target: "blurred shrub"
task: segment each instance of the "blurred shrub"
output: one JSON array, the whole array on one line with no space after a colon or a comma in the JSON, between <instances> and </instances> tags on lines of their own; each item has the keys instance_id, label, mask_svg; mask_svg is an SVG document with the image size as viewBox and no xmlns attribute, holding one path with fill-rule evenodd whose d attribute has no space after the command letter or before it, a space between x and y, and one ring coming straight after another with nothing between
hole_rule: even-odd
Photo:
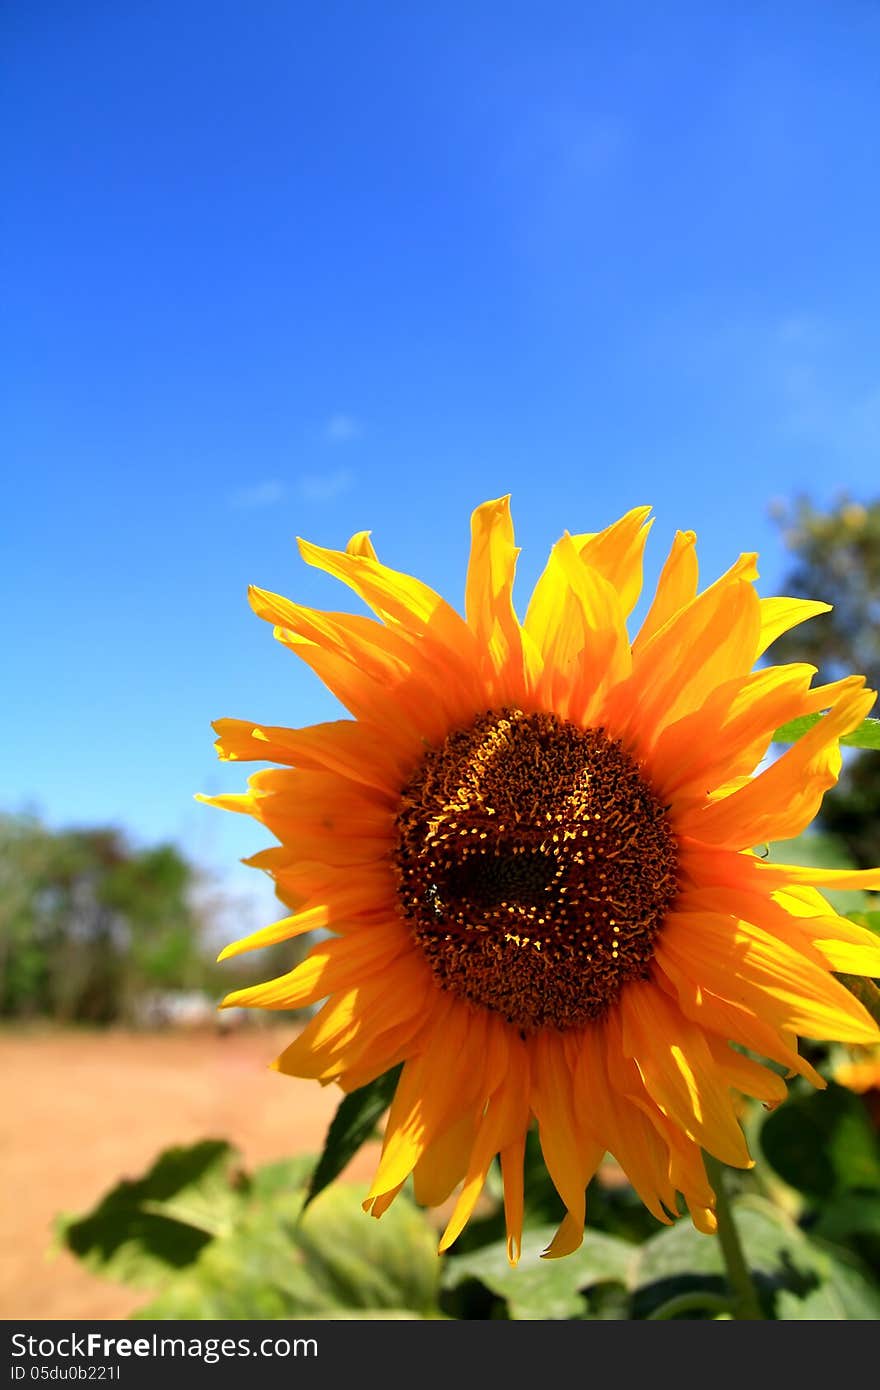
<instances>
[{"instance_id":1,"label":"blurred shrub","mask_svg":"<svg viewBox=\"0 0 880 1390\"><path fill-rule=\"evenodd\" d=\"M93 1272L130 1284L150 1295L134 1317L165 1319L449 1318L487 1320L590 1320L729 1317L729 1298L719 1240L696 1232L687 1217L665 1228L649 1217L626 1183L593 1180L588 1195L589 1223L581 1250L561 1260L541 1259L559 1218L558 1201L539 1191L527 1207L522 1256L516 1269L508 1261L498 1173L491 1171L482 1214L450 1254L437 1256L438 1224L403 1192L378 1222L362 1213L362 1186L334 1181L309 1201L318 1159L297 1157L243 1173L237 1153L223 1140L213 1139L162 1153L143 1178L120 1183L87 1214L58 1218L60 1241ZM793 1105L763 1116L759 1170L736 1176L740 1189L733 1202L736 1226L766 1317L784 1320L876 1320L880 1315L877 1252L880 1144L856 1098L836 1089L831 1093L799 1093ZM537 1144L531 1134L526 1168L538 1168ZM826 1166L804 1164L804 1152L829 1156ZM791 1214L793 1196L804 1199L799 1221Z\"/></svg>"},{"instance_id":2,"label":"blurred shrub","mask_svg":"<svg viewBox=\"0 0 880 1390\"><path fill-rule=\"evenodd\" d=\"M818 599L833 604L832 610L781 636L772 647L773 662L808 661L817 667L821 681L831 681L853 672L866 675L869 687L880 690L880 499L864 504L844 495L825 511L803 496L790 505L777 505L772 513L795 560L781 587L792 596ZM858 865L870 868L880 863L880 751L849 754L840 783L825 795L820 814L821 824L841 839Z\"/></svg>"},{"instance_id":3,"label":"blurred shrub","mask_svg":"<svg viewBox=\"0 0 880 1390\"><path fill-rule=\"evenodd\" d=\"M370 1316L423 1318L441 1316L438 1302L440 1265L436 1255L436 1238L422 1213L404 1197L378 1222L364 1215L356 1188L342 1184L326 1188L304 1211L307 1179L314 1159L293 1159L265 1166L251 1175L242 1172L237 1153L221 1139L164 1152L143 1179L119 1184L87 1216L60 1218L57 1231L65 1246L94 1271L153 1293L135 1316L151 1319L280 1319L300 1316L350 1318Z\"/></svg>"},{"instance_id":4,"label":"blurred shrub","mask_svg":"<svg viewBox=\"0 0 880 1390\"><path fill-rule=\"evenodd\" d=\"M117 827L52 830L33 817L0 815L0 1016L12 1018L49 1017L59 1022L99 1024L139 1021L145 998L174 991L203 991L208 1012L219 995L249 980L256 967L247 962L232 970L215 966L216 948L207 911L195 906L196 869L170 844L135 850ZM288 949L282 969L296 963ZM265 957L258 970L267 970Z\"/></svg>"}]
</instances>

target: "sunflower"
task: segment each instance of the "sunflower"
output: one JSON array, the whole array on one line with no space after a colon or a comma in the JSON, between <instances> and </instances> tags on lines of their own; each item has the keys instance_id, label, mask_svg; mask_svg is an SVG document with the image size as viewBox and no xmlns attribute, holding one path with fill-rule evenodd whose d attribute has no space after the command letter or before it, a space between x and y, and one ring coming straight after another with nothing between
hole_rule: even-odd
<instances>
[{"instance_id":1,"label":"sunflower","mask_svg":"<svg viewBox=\"0 0 880 1390\"><path fill-rule=\"evenodd\" d=\"M280 1072L355 1090L403 1063L366 1209L381 1216L410 1175L418 1202L437 1206L459 1191L439 1247L446 1250L468 1221L495 1156L500 1156L510 1260L518 1258L523 1220L523 1156L527 1130L536 1121L543 1161L567 1211L546 1255L570 1254L583 1241L586 1187L606 1153L612 1154L651 1213L668 1224L684 1200L699 1231L717 1228L702 1150L737 1168L752 1166L739 1118L745 1096L773 1105L787 1094L782 1072L825 1084L798 1049L798 1036L865 1045L880 1039L874 1020L832 972L880 975L880 947L873 934L837 915L819 888L880 888L880 871L834 871L767 862L759 847L800 834L840 770L839 738L859 724L875 699L860 675L813 687L815 668L802 664L752 668L775 637L829 606L799 599L757 597L756 555L743 554L721 578L699 593L694 532L677 532L641 629L632 641L625 625L639 597L650 507L635 508L600 533L564 536L553 548L521 623L511 601L517 554L507 497L476 508L462 616L426 584L381 564L366 531L339 552L300 541L302 559L346 583L377 617L321 612L253 588L251 606L315 672L353 717L300 729L218 720L220 758L279 763L251 777L247 793L203 799L257 818L280 842L245 861L269 872L292 915L226 948L225 957L321 929L329 933L290 974L229 994L224 1004L286 1011L326 1001L274 1064ZM781 723L820 710L828 713L782 756L756 771Z\"/></svg>"}]
</instances>

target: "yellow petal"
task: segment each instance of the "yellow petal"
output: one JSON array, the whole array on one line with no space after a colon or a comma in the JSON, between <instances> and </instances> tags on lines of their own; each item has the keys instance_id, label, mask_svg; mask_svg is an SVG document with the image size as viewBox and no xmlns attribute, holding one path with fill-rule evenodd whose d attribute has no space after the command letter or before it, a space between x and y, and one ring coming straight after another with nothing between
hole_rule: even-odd
<instances>
[{"instance_id":1,"label":"yellow petal","mask_svg":"<svg viewBox=\"0 0 880 1390\"><path fill-rule=\"evenodd\" d=\"M501 1148L500 1154L504 1199L505 1220L507 1235L507 1256L510 1266L516 1266L520 1257L524 1216L524 1162L526 1135L524 1130L521 1137Z\"/></svg>"},{"instance_id":2,"label":"yellow petal","mask_svg":"<svg viewBox=\"0 0 880 1390\"><path fill-rule=\"evenodd\" d=\"M471 1056L469 1040L472 1031L470 1013L456 1000L444 995L436 1004L433 1028L421 1055L406 1063L389 1113L380 1162L368 1195L369 1200L397 1185L407 1177L429 1146L460 1113L472 1111L477 1090L472 1071L468 1067Z\"/></svg>"},{"instance_id":3,"label":"yellow petal","mask_svg":"<svg viewBox=\"0 0 880 1390\"><path fill-rule=\"evenodd\" d=\"M778 637L806 620L831 610L832 606L826 603L802 599L779 597L761 599L761 628L759 640L755 655L757 660Z\"/></svg>"},{"instance_id":4,"label":"yellow petal","mask_svg":"<svg viewBox=\"0 0 880 1390\"><path fill-rule=\"evenodd\" d=\"M484 660L490 689L502 703L520 703L525 696L526 678L521 631L513 605L513 587L517 558L520 552L516 549L508 496L482 504L473 512L471 549L466 585L466 615L468 624L476 637L478 647L488 660Z\"/></svg>"},{"instance_id":5,"label":"yellow petal","mask_svg":"<svg viewBox=\"0 0 880 1390\"><path fill-rule=\"evenodd\" d=\"M625 618L631 613L640 596L643 579L643 553L654 520L649 518L651 506L641 506L632 509L616 522L601 532L573 536L572 540L583 563L606 579L618 595L621 610Z\"/></svg>"},{"instance_id":6,"label":"yellow petal","mask_svg":"<svg viewBox=\"0 0 880 1390\"><path fill-rule=\"evenodd\" d=\"M604 1147L583 1132L574 1102L573 1074L566 1056L562 1038L545 1030L535 1035L533 1056L534 1070L532 1107L538 1120L541 1149L550 1176L567 1209L567 1217L545 1253L545 1257L556 1258L577 1248L582 1241L585 1215L585 1189L603 1155Z\"/></svg>"},{"instance_id":7,"label":"yellow petal","mask_svg":"<svg viewBox=\"0 0 880 1390\"><path fill-rule=\"evenodd\" d=\"M777 1029L787 1029L806 1037L866 1043L880 1036L880 1031L863 1007L829 972L757 926L715 913L671 913L658 940L656 958L665 971L668 963L719 997L737 1003Z\"/></svg>"},{"instance_id":8,"label":"yellow petal","mask_svg":"<svg viewBox=\"0 0 880 1390\"><path fill-rule=\"evenodd\" d=\"M404 954L395 964L390 989L388 977L382 972L368 977L355 987L332 996L273 1064L275 1069L289 1075L318 1079L325 1083L336 1080L345 1088L347 1074L353 1068L365 1068L369 1059L376 1067L373 1076L380 1074L395 1062L387 1056L402 1034L412 1038L431 1025L432 1011L428 1003L436 992L429 972L422 961Z\"/></svg>"},{"instance_id":9,"label":"yellow petal","mask_svg":"<svg viewBox=\"0 0 880 1390\"><path fill-rule=\"evenodd\" d=\"M337 991L350 989L364 982L378 971L393 971L395 958L408 950L409 941L401 922L377 924L352 935L319 943L294 970L269 981L239 989L226 996L221 1007L256 1007L272 1010L288 1010L303 1007Z\"/></svg>"},{"instance_id":10,"label":"yellow petal","mask_svg":"<svg viewBox=\"0 0 880 1390\"><path fill-rule=\"evenodd\" d=\"M289 916L229 944L221 952L218 957L218 962L249 951L278 943L326 926L328 921L328 909L326 904L320 904L302 912Z\"/></svg>"},{"instance_id":11,"label":"yellow petal","mask_svg":"<svg viewBox=\"0 0 880 1390\"><path fill-rule=\"evenodd\" d=\"M654 598L639 632L633 644L634 653L638 653L655 634L673 617L696 597L698 580L698 566L696 552L696 534L692 531L677 531L668 557L661 572Z\"/></svg>"},{"instance_id":12,"label":"yellow petal","mask_svg":"<svg viewBox=\"0 0 880 1390\"><path fill-rule=\"evenodd\" d=\"M802 664L765 668L719 686L701 707L664 729L651 756L651 779L666 799L694 796L704 801L706 793L717 786L720 778L727 782L754 770L767 752L777 727L791 719L831 707L844 691L844 682L809 689L816 668Z\"/></svg>"},{"instance_id":13,"label":"yellow petal","mask_svg":"<svg viewBox=\"0 0 880 1390\"><path fill-rule=\"evenodd\" d=\"M439 1243L438 1250L442 1253L455 1241L469 1219L485 1182L490 1164L497 1153L523 1138L528 1123L528 1065L524 1049L512 1038L507 1075L490 1098L477 1133L462 1189Z\"/></svg>"},{"instance_id":14,"label":"yellow petal","mask_svg":"<svg viewBox=\"0 0 880 1390\"><path fill-rule=\"evenodd\" d=\"M297 729L254 724L254 722L227 718L215 721L213 726L219 736L216 745L220 757L225 760L259 760L287 764L307 769L331 771L384 792L387 796L396 798L419 756L416 750L406 754L388 738L385 732L359 721L339 720Z\"/></svg>"},{"instance_id":15,"label":"yellow petal","mask_svg":"<svg viewBox=\"0 0 880 1390\"><path fill-rule=\"evenodd\" d=\"M389 568L367 554L353 554L327 549L299 539L298 543L301 555L306 562L341 580L372 608L382 622L394 628L399 628L412 637L420 638L427 648L432 648L448 669L457 672L476 694L478 688L474 679L478 654L475 638L462 618L442 597L420 580Z\"/></svg>"},{"instance_id":16,"label":"yellow petal","mask_svg":"<svg viewBox=\"0 0 880 1390\"><path fill-rule=\"evenodd\" d=\"M371 531L365 530L356 533L351 537L346 547L346 554L364 557L374 560L379 560L371 540Z\"/></svg>"},{"instance_id":17,"label":"yellow petal","mask_svg":"<svg viewBox=\"0 0 880 1390\"><path fill-rule=\"evenodd\" d=\"M864 677L851 677L843 683L844 693L832 710L770 766L738 791L705 807L674 814L676 827L681 834L693 836L703 842L739 849L769 841L797 836L809 824L819 809L824 793L836 782L841 766L839 738L859 724L874 702L875 692L862 690Z\"/></svg>"},{"instance_id":18,"label":"yellow petal","mask_svg":"<svg viewBox=\"0 0 880 1390\"><path fill-rule=\"evenodd\" d=\"M581 560L569 535L556 544L527 611L525 629L541 652L544 668L538 691L541 703L563 717L581 723L606 692L629 674L631 663L630 649L619 598L610 583Z\"/></svg>"},{"instance_id":19,"label":"yellow petal","mask_svg":"<svg viewBox=\"0 0 880 1390\"><path fill-rule=\"evenodd\" d=\"M450 1125L429 1144L422 1153L413 1170L414 1195L418 1203L425 1206L438 1206L445 1202L454 1188L464 1177L473 1147L477 1118L474 1113L466 1112L457 1116Z\"/></svg>"},{"instance_id":20,"label":"yellow petal","mask_svg":"<svg viewBox=\"0 0 880 1390\"><path fill-rule=\"evenodd\" d=\"M755 859L755 871L768 886L783 887L790 885L812 885L846 891L880 891L880 867L868 869L832 869L815 866L800 866Z\"/></svg>"},{"instance_id":21,"label":"yellow petal","mask_svg":"<svg viewBox=\"0 0 880 1390\"><path fill-rule=\"evenodd\" d=\"M749 577L754 574L754 556L746 555L720 580L673 615L635 655L632 676L612 693L605 716L610 727L647 754L664 728L701 706L718 684L747 675L752 666L759 621L758 600Z\"/></svg>"},{"instance_id":22,"label":"yellow petal","mask_svg":"<svg viewBox=\"0 0 880 1390\"><path fill-rule=\"evenodd\" d=\"M576 1105L585 1127L602 1147L614 1156L643 1202L659 1221L668 1224L670 1219L665 1209L675 1210L675 1192L668 1179L668 1152L644 1110L630 1098L634 1094L641 1094L643 1103L649 1100L633 1063L623 1059L620 1029L608 1021L581 1031L573 1050L575 1055L574 1078ZM609 1054L613 1049L618 1072L624 1064L630 1071L623 1086L610 1078Z\"/></svg>"},{"instance_id":23,"label":"yellow petal","mask_svg":"<svg viewBox=\"0 0 880 1390\"><path fill-rule=\"evenodd\" d=\"M635 1060L647 1090L657 1105L694 1141L728 1163L740 1167L751 1167L751 1161L727 1091L721 1082L703 1033L685 1017L654 983L633 982L627 985L621 996L624 1053Z\"/></svg>"}]
</instances>

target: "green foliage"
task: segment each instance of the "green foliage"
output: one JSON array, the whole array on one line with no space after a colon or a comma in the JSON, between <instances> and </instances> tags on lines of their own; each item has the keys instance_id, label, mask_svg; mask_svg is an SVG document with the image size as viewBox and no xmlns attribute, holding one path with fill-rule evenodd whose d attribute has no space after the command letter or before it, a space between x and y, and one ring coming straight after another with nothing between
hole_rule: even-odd
<instances>
[{"instance_id":1,"label":"green foliage","mask_svg":"<svg viewBox=\"0 0 880 1390\"><path fill-rule=\"evenodd\" d=\"M588 1307L585 1291L598 1284L611 1283L629 1287L633 1268L639 1253L638 1246L599 1231L589 1230L579 1251L563 1259L545 1260L541 1253L553 1238L556 1226L540 1226L527 1230L519 1263L514 1269L508 1264L506 1239L465 1255L449 1256L444 1273L444 1289L456 1290L470 1281L479 1282L506 1304L506 1315L513 1320L566 1319L586 1317Z\"/></svg>"},{"instance_id":2,"label":"green foliage","mask_svg":"<svg viewBox=\"0 0 880 1390\"><path fill-rule=\"evenodd\" d=\"M449 1256L444 1274L444 1289L458 1291L474 1280L503 1302L493 1313L515 1320L558 1319L654 1318L679 1305L682 1316L715 1316L727 1298L721 1243L696 1231L686 1218L637 1245L588 1228L581 1250L561 1260L541 1260L540 1252L553 1236L552 1226L528 1231L520 1266L512 1270L506 1260L506 1245L501 1242L465 1256ZM803 1308L821 1306L827 1318L866 1319L880 1316L880 1295L866 1268L844 1251L812 1239L783 1212L765 1199L747 1194L734 1203L735 1218L749 1268L758 1285L766 1316L786 1319L810 1316ZM617 1296L611 1299L609 1286L616 1286Z\"/></svg>"},{"instance_id":3,"label":"green foliage","mask_svg":"<svg viewBox=\"0 0 880 1390\"><path fill-rule=\"evenodd\" d=\"M200 934L202 925L191 905L192 869L173 846L134 850L114 828L50 830L32 818L0 816L0 1013L10 1016L48 1015L63 1022L108 1023L125 1014L139 992L171 986L191 987L197 982L202 956Z\"/></svg>"},{"instance_id":4,"label":"green foliage","mask_svg":"<svg viewBox=\"0 0 880 1390\"><path fill-rule=\"evenodd\" d=\"M116 827L51 830L32 817L0 815L0 1017L19 1018L48 1017L58 1022L99 1025L145 1021L145 1001L179 991L200 991L209 1005L222 994L252 980L257 969L269 975L291 969L307 947L303 940L266 951L257 968L249 959L221 969L216 964L217 944L209 939L210 916L207 908L196 905L197 872L175 847L166 844L136 850Z\"/></svg>"},{"instance_id":5,"label":"green foliage","mask_svg":"<svg viewBox=\"0 0 880 1390\"><path fill-rule=\"evenodd\" d=\"M164 1153L140 1181L119 1184L91 1213L59 1222L59 1238L93 1271L154 1292L156 1297L135 1316L152 1319L239 1319L369 1315L438 1317L439 1264L435 1236L423 1215L404 1197L379 1222L364 1216L356 1188L341 1183L320 1193L305 1211L305 1194L314 1159L303 1159L271 1164L250 1176L241 1172L237 1154L223 1141L204 1142Z\"/></svg>"},{"instance_id":6,"label":"green foliage","mask_svg":"<svg viewBox=\"0 0 880 1390\"><path fill-rule=\"evenodd\" d=\"M88 1214L59 1221L59 1238L92 1270L154 1293L135 1316L146 1319L477 1318L512 1320L588 1320L729 1317L730 1299L720 1241L697 1232L687 1218L634 1239L589 1226L581 1250L560 1260L542 1259L556 1225L527 1218L520 1263L510 1267L505 1239L490 1238L491 1221L482 1222L483 1238L469 1249L437 1257L437 1226L403 1193L378 1222L361 1211L359 1186L336 1181L306 1203L314 1159L280 1161L245 1175L235 1152L224 1141L210 1140L163 1154L142 1179L120 1184ZM880 1251L880 1165L877 1143L857 1098L835 1087L828 1093L795 1095L789 1125L779 1124L787 1105L766 1117L761 1145L785 1181L797 1183L809 1204L800 1223L766 1197L749 1191L732 1202L737 1231L766 1317L785 1320L821 1319L872 1320L880 1317L877 1256ZM607 1218L600 1189L593 1194L591 1217ZM803 1161L827 1149L828 1165Z\"/></svg>"},{"instance_id":7,"label":"green foliage","mask_svg":"<svg viewBox=\"0 0 880 1390\"><path fill-rule=\"evenodd\" d=\"M245 1203L232 1232L207 1246L186 1274L173 1280L137 1315L144 1318L284 1318L372 1311L405 1312L424 1317L436 1314L437 1248L420 1214L408 1201L401 1201L378 1223L364 1216L352 1187L342 1184L326 1191L302 1214L303 1191L294 1189L269 1201Z\"/></svg>"},{"instance_id":8,"label":"green foliage","mask_svg":"<svg viewBox=\"0 0 880 1390\"><path fill-rule=\"evenodd\" d=\"M59 1217L56 1230L63 1243L93 1271L139 1288L151 1289L167 1270L189 1266L213 1237L229 1226L243 1181L236 1175L237 1157L227 1142L207 1140L190 1147L170 1149L161 1154L147 1174L137 1181L122 1181L107 1194L92 1212L82 1217Z\"/></svg>"},{"instance_id":9,"label":"green foliage","mask_svg":"<svg viewBox=\"0 0 880 1390\"><path fill-rule=\"evenodd\" d=\"M791 508L779 510L776 518L795 560L781 587L788 593L831 603L832 610L779 637L770 651L773 662L808 661L818 668L820 681L829 681L851 673L865 674L869 688L880 689L880 499L862 505L843 495L828 511L819 510L808 498L798 498ZM865 751L847 759L839 784L825 795L820 815L822 824L842 839L857 864L869 868L880 861L880 723L876 718L842 741ZM789 741L792 726L786 726L781 741Z\"/></svg>"},{"instance_id":10,"label":"green foliage","mask_svg":"<svg viewBox=\"0 0 880 1390\"><path fill-rule=\"evenodd\" d=\"M880 749L880 720L873 718L866 718L855 730L839 739L841 744L852 747L876 750ZM789 744L797 741L820 722L824 716L820 714L811 714L789 721L774 733L774 741L778 743Z\"/></svg>"},{"instance_id":11,"label":"green foliage","mask_svg":"<svg viewBox=\"0 0 880 1390\"><path fill-rule=\"evenodd\" d=\"M773 661L808 660L818 667L823 681L853 672L865 674L871 687L876 689L880 680L880 629L877 622L877 603L880 592L880 499L864 504L842 495L828 510L821 510L803 495L775 514L784 542L795 558L783 586L787 593L828 602L833 610L778 638L773 649Z\"/></svg>"},{"instance_id":12,"label":"green foliage","mask_svg":"<svg viewBox=\"0 0 880 1390\"><path fill-rule=\"evenodd\" d=\"M757 1285L766 1316L788 1319L795 1304L819 1290L828 1291L828 1301L839 1309L826 1316L863 1319L880 1317L880 1295L867 1270L845 1253L812 1241L780 1208L759 1197L746 1195L733 1203L734 1217L749 1269ZM634 1275L633 1316L644 1318L674 1296L702 1288L724 1293L724 1267L720 1242L700 1235L684 1221L650 1239L642 1248Z\"/></svg>"},{"instance_id":13,"label":"green foliage","mask_svg":"<svg viewBox=\"0 0 880 1390\"><path fill-rule=\"evenodd\" d=\"M827 1091L813 1091L800 1084L787 1102L765 1119L760 1131L760 1152L768 1164L803 1201L802 1224L812 1236L842 1248L864 1261L880 1281L880 1133L871 1107L863 1097L830 1082Z\"/></svg>"},{"instance_id":14,"label":"green foliage","mask_svg":"<svg viewBox=\"0 0 880 1390\"><path fill-rule=\"evenodd\" d=\"M306 1198L307 1204L337 1177L365 1141L371 1137L381 1116L389 1106L395 1092L401 1069L399 1065L370 1083L347 1095L339 1105L329 1128L323 1149L312 1174Z\"/></svg>"},{"instance_id":15,"label":"green foliage","mask_svg":"<svg viewBox=\"0 0 880 1390\"><path fill-rule=\"evenodd\" d=\"M843 1087L830 1083L825 1091L807 1090L805 1086L792 1093L787 1101L765 1119L760 1132L761 1149L768 1162L784 1181L799 1192L817 1201L855 1190L880 1192L880 1141L861 1098Z\"/></svg>"}]
</instances>

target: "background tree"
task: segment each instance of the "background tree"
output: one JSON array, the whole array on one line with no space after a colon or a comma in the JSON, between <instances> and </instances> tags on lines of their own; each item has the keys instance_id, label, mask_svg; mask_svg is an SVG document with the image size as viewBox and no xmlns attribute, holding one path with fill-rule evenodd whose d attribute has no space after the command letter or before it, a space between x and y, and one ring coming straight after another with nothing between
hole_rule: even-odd
<instances>
[{"instance_id":1,"label":"background tree","mask_svg":"<svg viewBox=\"0 0 880 1390\"><path fill-rule=\"evenodd\" d=\"M118 828L50 830L33 817L0 817L0 1012L9 1015L49 1015L59 1020L104 1024L132 1014L137 996L150 988L195 987L202 972L203 926L190 904L193 871L173 846L134 851Z\"/></svg>"},{"instance_id":2,"label":"background tree","mask_svg":"<svg viewBox=\"0 0 880 1390\"><path fill-rule=\"evenodd\" d=\"M863 504L844 494L827 510L819 510L809 498L799 496L790 506L778 505L771 512L794 559L782 587L791 596L825 600L833 605L832 612L819 616L778 639L773 649L774 662L805 660L817 666L822 680L833 680L852 672L866 675L870 688L880 690L880 499ZM880 864L880 752L849 752L840 782L823 800L821 823L844 842L856 863L865 867Z\"/></svg>"},{"instance_id":3,"label":"background tree","mask_svg":"<svg viewBox=\"0 0 880 1390\"><path fill-rule=\"evenodd\" d=\"M195 890L201 875L172 844L135 849L119 828L107 827L52 830L31 816L0 815L0 1017L51 1017L57 1021L96 1024L142 1021L144 1001L150 994L197 990L205 993L207 1008L227 992L260 977L291 969L306 950L306 942L284 952L269 949L258 962L251 957L218 966L214 918L222 904L215 893L207 907Z\"/></svg>"}]
</instances>

